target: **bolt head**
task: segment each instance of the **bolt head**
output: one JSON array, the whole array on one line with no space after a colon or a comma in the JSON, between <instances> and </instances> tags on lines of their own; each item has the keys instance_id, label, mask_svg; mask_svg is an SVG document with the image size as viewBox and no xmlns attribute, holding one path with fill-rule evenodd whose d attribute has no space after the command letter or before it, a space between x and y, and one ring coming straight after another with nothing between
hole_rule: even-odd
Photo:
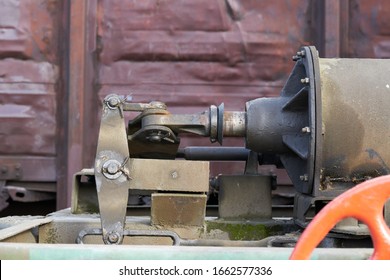
<instances>
[{"instance_id":1,"label":"bolt head","mask_svg":"<svg viewBox=\"0 0 390 280\"><path fill-rule=\"evenodd\" d=\"M173 171L171 174L171 177L174 179L178 178L178 172L177 171Z\"/></svg>"},{"instance_id":2,"label":"bolt head","mask_svg":"<svg viewBox=\"0 0 390 280\"><path fill-rule=\"evenodd\" d=\"M119 168L118 164L114 162L110 162L107 167L107 172L112 175L116 174L119 170Z\"/></svg>"},{"instance_id":3,"label":"bolt head","mask_svg":"<svg viewBox=\"0 0 390 280\"><path fill-rule=\"evenodd\" d=\"M102 174L107 178L112 180L116 179L120 177L122 173L121 169L121 165L119 161L113 159L105 161L102 167Z\"/></svg>"},{"instance_id":4,"label":"bolt head","mask_svg":"<svg viewBox=\"0 0 390 280\"><path fill-rule=\"evenodd\" d=\"M108 237L108 241L113 244L118 242L119 240L119 234L116 232L112 232L110 233L109 233Z\"/></svg>"},{"instance_id":5,"label":"bolt head","mask_svg":"<svg viewBox=\"0 0 390 280\"><path fill-rule=\"evenodd\" d=\"M307 76L306 78L301 79L301 83L306 84L307 84L311 81L310 80Z\"/></svg>"},{"instance_id":6,"label":"bolt head","mask_svg":"<svg viewBox=\"0 0 390 280\"><path fill-rule=\"evenodd\" d=\"M120 104L121 100L116 96L113 96L108 99L108 103L110 107L116 107Z\"/></svg>"},{"instance_id":7,"label":"bolt head","mask_svg":"<svg viewBox=\"0 0 390 280\"><path fill-rule=\"evenodd\" d=\"M162 139L160 135L153 135L149 136L148 140L153 143L157 143L161 142Z\"/></svg>"},{"instance_id":8,"label":"bolt head","mask_svg":"<svg viewBox=\"0 0 390 280\"><path fill-rule=\"evenodd\" d=\"M308 181L308 176L309 175L305 174L300 176L300 180L306 182Z\"/></svg>"}]
</instances>

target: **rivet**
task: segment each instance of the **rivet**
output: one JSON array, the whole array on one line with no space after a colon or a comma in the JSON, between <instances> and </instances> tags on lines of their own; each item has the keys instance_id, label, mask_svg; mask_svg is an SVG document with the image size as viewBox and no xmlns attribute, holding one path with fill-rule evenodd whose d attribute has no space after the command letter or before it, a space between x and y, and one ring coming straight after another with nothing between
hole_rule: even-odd
<instances>
[{"instance_id":1,"label":"rivet","mask_svg":"<svg viewBox=\"0 0 390 280\"><path fill-rule=\"evenodd\" d=\"M119 234L116 232L111 232L108 236L108 241L113 244L118 242L119 240Z\"/></svg>"},{"instance_id":2,"label":"rivet","mask_svg":"<svg viewBox=\"0 0 390 280\"><path fill-rule=\"evenodd\" d=\"M300 176L300 180L306 182L308 181L308 176L309 175L305 174Z\"/></svg>"},{"instance_id":3,"label":"rivet","mask_svg":"<svg viewBox=\"0 0 390 280\"><path fill-rule=\"evenodd\" d=\"M301 83L306 84L307 84L311 81L310 80L307 76L306 78L301 79Z\"/></svg>"},{"instance_id":4,"label":"rivet","mask_svg":"<svg viewBox=\"0 0 390 280\"><path fill-rule=\"evenodd\" d=\"M174 179L178 178L178 174L177 171L173 171L171 174L171 177Z\"/></svg>"}]
</instances>

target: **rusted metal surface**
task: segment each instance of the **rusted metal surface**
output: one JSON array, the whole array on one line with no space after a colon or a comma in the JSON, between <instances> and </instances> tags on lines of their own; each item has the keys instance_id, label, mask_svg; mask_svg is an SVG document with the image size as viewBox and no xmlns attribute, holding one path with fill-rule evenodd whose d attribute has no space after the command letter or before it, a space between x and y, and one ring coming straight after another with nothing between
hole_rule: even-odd
<instances>
[{"instance_id":1,"label":"rusted metal surface","mask_svg":"<svg viewBox=\"0 0 390 280\"><path fill-rule=\"evenodd\" d=\"M56 166L54 157L34 156L0 156L0 179L12 181L31 182L37 181L40 182L56 182Z\"/></svg>"},{"instance_id":2,"label":"rusted metal surface","mask_svg":"<svg viewBox=\"0 0 390 280\"><path fill-rule=\"evenodd\" d=\"M65 29L67 37L65 35L65 54L63 74L65 94L61 100L65 106L60 113L59 121L61 124L59 131L60 136L58 140L59 156L57 166L60 178L58 187L57 204L58 209L70 206L71 196L71 186L73 175L84 167L92 167L97 143L99 119L97 118L99 103L94 94L95 90L94 79L97 79L94 66L97 40L96 33L96 4L97 0L75 1L64 0L63 10L64 16L64 25L69 27ZM90 140L95 138L95 142Z\"/></svg>"},{"instance_id":3,"label":"rusted metal surface","mask_svg":"<svg viewBox=\"0 0 390 280\"><path fill-rule=\"evenodd\" d=\"M251 175L223 175L218 177L219 185L219 217L226 220L243 220L270 219L272 216L271 189L271 176Z\"/></svg>"},{"instance_id":4,"label":"rusted metal surface","mask_svg":"<svg viewBox=\"0 0 390 280\"><path fill-rule=\"evenodd\" d=\"M57 206L61 209L70 205L72 176L82 168L92 166L97 137L99 99L110 93L132 94L135 102L161 99L176 113L196 113L210 105L224 102L227 110L243 110L246 101L259 97L278 95L292 67L288 58L303 44L314 44L320 50L320 57L338 56L347 57L390 57L390 28L388 17L390 2L385 0L313 1L306 0L282 1L205 0L197 1L158 0L136 1L87 0L83 1L56 0L26 1L0 0L0 103L0 156L42 156L56 161L55 176L57 183ZM242 165L236 164L218 165L212 164L212 174L242 170ZM182 147L190 145L209 145L209 139L196 140L189 136L181 140ZM243 140L227 139L224 144L242 146ZM35 166L31 163L22 170L35 171ZM33 178L33 182L39 182L39 178Z\"/></svg>"},{"instance_id":5,"label":"rusted metal surface","mask_svg":"<svg viewBox=\"0 0 390 280\"><path fill-rule=\"evenodd\" d=\"M243 108L245 101L256 96L276 94L289 70L284 53L293 53L293 45L300 45L305 42L304 31L305 18L300 16L307 8L309 1L295 1L289 5L276 5L266 1L199 1L195 2L155 1L151 0L142 2L126 1L101 1L99 7L99 31L101 52L99 58L101 62L99 69L101 88L98 95L103 96L112 91L127 93L133 93L134 101L147 97L161 97L170 105L194 107L216 103L229 99L229 106ZM275 17L283 19L276 24L267 24Z\"/></svg>"},{"instance_id":6,"label":"rusted metal surface","mask_svg":"<svg viewBox=\"0 0 390 280\"><path fill-rule=\"evenodd\" d=\"M0 143L0 158L1 178L7 181L6 185L34 184L36 182L50 182L50 192L55 191L56 173L56 164L57 110L57 98L60 91L58 84L61 70L59 62L61 57L58 51L59 39L58 27L60 23L57 18L61 16L60 1L22 1L0 0Z\"/></svg>"},{"instance_id":7,"label":"rusted metal surface","mask_svg":"<svg viewBox=\"0 0 390 280\"><path fill-rule=\"evenodd\" d=\"M56 91L55 86L59 76L57 45L58 41L56 26L57 7L58 1L42 1L41 6L33 2L13 1L1 0L0 5L0 120L1 125L0 134L0 155L38 155L51 156L55 155L56 119Z\"/></svg>"},{"instance_id":8,"label":"rusted metal surface","mask_svg":"<svg viewBox=\"0 0 390 280\"><path fill-rule=\"evenodd\" d=\"M31 230L34 228L51 222L53 219L49 217L44 218L40 217L33 217L27 218L16 219L10 218L4 218L0 220L2 225L7 224L10 226L0 230L0 240L3 241L23 232ZM12 241L7 241L10 242Z\"/></svg>"},{"instance_id":9,"label":"rusted metal surface","mask_svg":"<svg viewBox=\"0 0 390 280\"><path fill-rule=\"evenodd\" d=\"M209 174L209 162L197 161L186 161L164 160L142 159L130 159L130 175L133 179L128 184L130 189L141 190L164 190L173 191L196 192L207 192L209 188L209 184L208 180ZM145 176L146 172L149 175Z\"/></svg>"},{"instance_id":10,"label":"rusted metal surface","mask_svg":"<svg viewBox=\"0 0 390 280\"><path fill-rule=\"evenodd\" d=\"M314 24L311 36L322 57L343 57L347 56L350 47L349 42L349 12L350 2L354 2L347 0L328 0L324 1L312 1L312 7L311 11L313 24Z\"/></svg>"},{"instance_id":11,"label":"rusted metal surface","mask_svg":"<svg viewBox=\"0 0 390 280\"><path fill-rule=\"evenodd\" d=\"M141 121L142 127L138 131L146 131L145 137L142 137L141 141L160 142L176 136L169 128L173 121L173 127L177 124L183 122L179 117L175 119L175 115L169 115L163 103L152 103L144 110L145 104L131 104L119 95L111 94L103 100L101 121L94 167L94 176L101 220L101 232L105 244L121 244L123 239L128 199L128 190L180 191L185 192L193 192L203 193L203 203L201 219L203 221L205 212L206 198L205 194L209 189L209 162L200 162L130 158L128 139L139 133L136 131L132 134L126 130L124 110L143 110L142 114L134 118ZM169 212L172 217L181 216L184 220L184 214L178 212L179 206L168 207L176 210L158 211L162 216L158 216L153 210L167 205L165 199L156 199L157 206L151 206L156 221L160 217L159 223L166 218L163 214ZM144 119L154 116L160 125L150 124ZM74 196L81 193L78 179L76 177ZM190 122L192 128L193 116L184 115L184 123ZM171 196L171 202L176 202L180 205L180 198L176 196ZM163 137L160 132L166 130L171 131ZM199 219L199 211L194 211L193 215ZM166 126L166 116L172 117ZM197 205L192 210L199 208L199 203L194 203ZM78 203L79 199L74 197L73 201ZM183 212L191 213L190 208ZM72 207L74 211L77 205ZM192 200L186 204L190 205ZM188 214L190 218L194 216Z\"/></svg>"},{"instance_id":12,"label":"rusted metal surface","mask_svg":"<svg viewBox=\"0 0 390 280\"><path fill-rule=\"evenodd\" d=\"M204 226L205 217L206 211L207 195L203 194L189 194L167 193L156 193L151 196L152 201L151 204L151 225L160 226L164 228L168 226L175 227L182 227L195 226L201 228Z\"/></svg>"},{"instance_id":13,"label":"rusted metal surface","mask_svg":"<svg viewBox=\"0 0 390 280\"><path fill-rule=\"evenodd\" d=\"M390 137L388 108L390 107L390 83L387 72L390 68L390 62L386 60L369 59L365 60L359 59L320 59L322 107L322 132L323 136L321 174L321 186L323 190L331 190L344 185L351 186L371 178L390 173L390 152L388 148L388 141Z\"/></svg>"},{"instance_id":14,"label":"rusted metal surface","mask_svg":"<svg viewBox=\"0 0 390 280\"><path fill-rule=\"evenodd\" d=\"M94 168L94 172L99 205L99 211L101 218L101 226L103 234L103 239L106 244L121 244L122 242L128 196L128 185L133 175L129 170L131 166L129 160L130 155L127 140L126 126L124 122L123 107L117 95L109 95L104 100L95 161Z\"/></svg>"},{"instance_id":15,"label":"rusted metal surface","mask_svg":"<svg viewBox=\"0 0 390 280\"><path fill-rule=\"evenodd\" d=\"M285 53L292 53L299 46L307 42L308 20L306 12L309 8L309 1L293 1L288 4L277 4L267 1L203 1L189 2L148 0L140 2L128 1L100 1L98 5L99 66L99 95L101 99L109 93L131 94L134 102L157 100L165 102L173 113L195 113L203 110L211 104L225 103L226 110L243 110L247 101L256 97L277 95L290 71L289 60ZM210 145L209 140L190 137L182 137L181 146L196 145ZM242 172L242 166L234 163L222 168L228 172ZM232 145L242 145L243 141L238 139L229 139L223 144ZM218 174L218 167L212 164L212 174ZM275 23L274 18L282 19Z\"/></svg>"},{"instance_id":16,"label":"rusted metal surface","mask_svg":"<svg viewBox=\"0 0 390 280\"><path fill-rule=\"evenodd\" d=\"M388 16L390 12L390 2L385 0L354 0L350 2L350 11L348 24L349 26L349 49L347 55L349 57L387 58L390 58L390 23L388 19Z\"/></svg>"}]
</instances>

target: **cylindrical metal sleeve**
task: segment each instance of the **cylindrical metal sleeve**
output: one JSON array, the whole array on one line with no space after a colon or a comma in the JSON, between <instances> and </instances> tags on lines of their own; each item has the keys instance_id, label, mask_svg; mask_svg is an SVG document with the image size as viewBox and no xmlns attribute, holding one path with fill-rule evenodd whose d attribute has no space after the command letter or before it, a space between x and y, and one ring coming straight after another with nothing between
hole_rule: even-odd
<instances>
[{"instance_id":1,"label":"cylindrical metal sleeve","mask_svg":"<svg viewBox=\"0 0 390 280\"><path fill-rule=\"evenodd\" d=\"M182 148L178 150L177 157L182 157L188 160L204 160L227 161L246 161L248 158L249 150L242 147L185 147L187 148Z\"/></svg>"},{"instance_id":2,"label":"cylindrical metal sleeve","mask_svg":"<svg viewBox=\"0 0 390 280\"><path fill-rule=\"evenodd\" d=\"M321 90L322 96L322 132L323 136L321 173L323 189L332 188L335 183L341 183L345 182L356 183L369 177L374 177L390 173L390 147L390 60L380 59L320 59Z\"/></svg>"},{"instance_id":3,"label":"cylindrical metal sleeve","mask_svg":"<svg viewBox=\"0 0 390 280\"><path fill-rule=\"evenodd\" d=\"M246 139L246 147L249 149L259 153L272 153L281 154L289 151L289 149L283 142L283 135L295 133L300 133L302 126L301 119L304 119L307 113L303 112L295 112L283 111L282 108L288 98L277 97L279 98L259 98L246 103L247 112Z\"/></svg>"},{"instance_id":4,"label":"cylindrical metal sleeve","mask_svg":"<svg viewBox=\"0 0 390 280\"><path fill-rule=\"evenodd\" d=\"M246 133L246 112L232 111L225 111L224 113L223 126L223 136L234 137L244 137Z\"/></svg>"}]
</instances>

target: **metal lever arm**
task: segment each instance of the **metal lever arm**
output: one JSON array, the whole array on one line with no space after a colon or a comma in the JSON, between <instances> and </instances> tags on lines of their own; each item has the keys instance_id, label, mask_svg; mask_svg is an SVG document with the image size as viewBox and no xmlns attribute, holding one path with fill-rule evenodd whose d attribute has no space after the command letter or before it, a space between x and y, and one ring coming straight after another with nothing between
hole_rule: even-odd
<instances>
[{"instance_id":1,"label":"metal lever arm","mask_svg":"<svg viewBox=\"0 0 390 280\"><path fill-rule=\"evenodd\" d=\"M128 182L131 178L129 172L130 168L129 163L129 153L126 130L123 115L123 102L120 96L114 95L109 95L104 99L100 130L99 133L97 151L94 168L101 221L103 240L105 244L120 244L123 239L123 235L128 197Z\"/></svg>"},{"instance_id":2,"label":"metal lever arm","mask_svg":"<svg viewBox=\"0 0 390 280\"><path fill-rule=\"evenodd\" d=\"M129 124L130 132L129 139L133 140L137 139L141 141L148 140L152 142L161 142L162 139L168 142L177 143L176 135L180 133L189 133L204 136L209 136L212 143L218 141L222 146L223 136L236 137L243 137L246 133L246 113L235 111L224 111L224 103L217 107L212 105L208 111L194 114L171 114L167 111L164 103L158 102L153 102L146 106L143 104L133 104L133 108L144 107L143 113L136 118ZM125 107L129 107L132 103L125 103ZM138 131L132 128L140 129Z\"/></svg>"}]
</instances>

